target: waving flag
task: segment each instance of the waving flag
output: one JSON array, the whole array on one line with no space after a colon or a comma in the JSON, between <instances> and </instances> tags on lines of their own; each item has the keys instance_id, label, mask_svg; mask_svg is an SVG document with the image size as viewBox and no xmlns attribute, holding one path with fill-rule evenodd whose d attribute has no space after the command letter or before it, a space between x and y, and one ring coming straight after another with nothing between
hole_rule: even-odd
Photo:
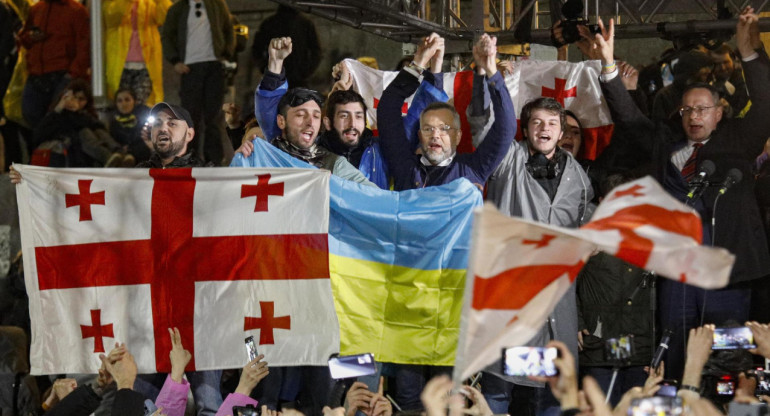
<instances>
[{"instance_id":1,"label":"waving flag","mask_svg":"<svg viewBox=\"0 0 770 416\"><path fill-rule=\"evenodd\" d=\"M252 334L273 365L325 364L329 354L338 350L339 336L328 271L329 173L317 170L284 169L280 170L199 168L191 169L54 169L16 165L24 179L18 188L26 284L32 321L31 361L34 374L94 372L100 363L97 353L109 351L115 342L126 342L137 359L140 372L170 371L168 327L179 327L185 346L193 352L192 369L238 368L247 361L243 338Z\"/></svg>"},{"instance_id":2,"label":"waving flag","mask_svg":"<svg viewBox=\"0 0 770 416\"><path fill-rule=\"evenodd\" d=\"M330 217L329 236L330 270L340 328L341 354L372 352L379 361L412 364L453 365L456 350L470 239L470 228L474 207L481 205L481 193L468 180L459 180L443 186L399 192L385 191L344 180L332 175L330 183ZM247 160L238 153L230 166L252 166L305 167L309 166L261 140L254 140L255 150Z\"/></svg>"},{"instance_id":3,"label":"waving flag","mask_svg":"<svg viewBox=\"0 0 770 416\"><path fill-rule=\"evenodd\" d=\"M501 348L522 345L528 341L542 328L542 324L577 276L589 256L597 249L604 251L642 268L655 271L662 276L704 288L720 288L728 283L734 256L724 249L701 246L701 220L695 211L670 197L652 178L647 177L615 189L598 208L590 222L579 230L565 229L505 216L488 204L477 214L474 223L473 246L466 284L466 297L455 369L456 379L464 379L499 359Z\"/></svg>"},{"instance_id":4,"label":"waving flag","mask_svg":"<svg viewBox=\"0 0 770 416\"><path fill-rule=\"evenodd\" d=\"M599 61L588 61L577 63L561 61L546 61L524 60L515 63L513 74L505 78L518 118L521 110L528 101L542 96L554 98L567 108L575 113L583 125L584 157L592 160L609 144L613 126L608 107L603 101L598 77L601 68ZM348 59L344 61L351 72L354 82L354 89L363 96L368 107L367 119L372 129L376 129L376 109L383 91L395 77L397 73L393 71L379 71L366 66L355 60ZM469 127L466 121L466 111L471 99L473 75L471 71L444 73L444 89L460 115L463 129L463 137L471 138ZM471 140L462 140L458 147L458 152L468 152L472 150ZM411 102L411 96L407 101L408 106Z\"/></svg>"}]
</instances>

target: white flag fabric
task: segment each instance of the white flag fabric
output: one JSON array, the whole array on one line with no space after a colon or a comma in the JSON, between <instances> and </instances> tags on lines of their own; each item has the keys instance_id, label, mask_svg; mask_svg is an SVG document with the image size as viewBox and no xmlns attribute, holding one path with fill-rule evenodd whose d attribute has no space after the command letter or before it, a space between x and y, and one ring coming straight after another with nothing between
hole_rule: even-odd
<instances>
[{"instance_id":1,"label":"white flag fabric","mask_svg":"<svg viewBox=\"0 0 770 416\"><path fill-rule=\"evenodd\" d=\"M591 254L599 249L645 269L652 270L665 277L708 289L725 287L735 258L726 249L701 246L701 220L695 211L672 198L649 176L617 188L611 192L598 208L591 221L580 229L567 229L505 216L489 204L477 212L474 223L472 251L466 281L465 300L455 370L456 379L464 379L499 359L502 348L523 345L539 332L543 322L572 283Z\"/></svg>"},{"instance_id":2,"label":"white flag fabric","mask_svg":"<svg viewBox=\"0 0 770 416\"><path fill-rule=\"evenodd\" d=\"M170 368L168 354L171 345L167 327L179 327L185 347L194 354L190 369L240 368L248 361L243 339L249 335L256 339L259 352L271 357L271 365L325 365L328 355L339 350L339 333L328 271L329 172L315 169L238 169L216 168L146 169L56 169L16 165L24 180L17 187L26 280L32 324L31 366L33 374L94 372L100 364L97 353L110 351L115 342L125 342L134 355L141 373L168 372Z\"/></svg>"},{"instance_id":3,"label":"white flag fabric","mask_svg":"<svg viewBox=\"0 0 770 416\"><path fill-rule=\"evenodd\" d=\"M554 98L578 117L583 125L584 147L584 156L592 160L608 145L612 132L612 122L609 110L602 96L600 82L598 78L601 68L600 61L587 61L576 63L557 61L522 60L515 63L513 74L506 76L505 80L515 108L517 120L523 107L529 101L543 96ZM373 130L377 129L376 109L383 91L396 76L398 72L375 70L355 60L348 59L344 61L351 73L353 80L353 88L363 96L367 105L367 120ZM466 109L471 100L472 82L473 75L471 71L443 73L444 89L460 115L463 122L463 137L471 138L470 132L465 121ZM461 141L459 151L469 150L470 140ZM408 106L412 97L406 100Z\"/></svg>"}]
</instances>

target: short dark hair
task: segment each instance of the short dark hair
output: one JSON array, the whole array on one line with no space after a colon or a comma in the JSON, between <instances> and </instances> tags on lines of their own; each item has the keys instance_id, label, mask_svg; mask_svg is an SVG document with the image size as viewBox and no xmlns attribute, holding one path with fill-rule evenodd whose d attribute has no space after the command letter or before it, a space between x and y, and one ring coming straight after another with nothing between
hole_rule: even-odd
<instances>
[{"instance_id":1,"label":"short dark hair","mask_svg":"<svg viewBox=\"0 0 770 416\"><path fill-rule=\"evenodd\" d=\"M352 90L338 90L333 92L329 95L326 104L325 115L333 122L336 111L336 106L352 103L360 103L363 109L365 119L367 108L364 99L360 94Z\"/></svg>"},{"instance_id":2,"label":"short dark hair","mask_svg":"<svg viewBox=\"0 0 770 416\"><path fill-rule=\"evenodd\" d=\"M552 98L548 97L541 97L532 100L526 103L521 112L521 122L522 130L527 129L528 123L532 115L535 110L545 110L559 115L561 127L563 131L566 127L566 113L564 107L559 102Z\"/></svg>"},{"instance_id":3,"label":"short dark hair","mask_svg":"<svg viewBox=\"0 0 770 416\"><path fill-rule=\"evenodd\" d=\"M288 109L302 105L311 100L315 101L319 106L319 108L323 108L324 102L324 98L317 91L299 87L289 89L279 101L278 106L279 114L286 117L288 112Z\"/></svg>"},{"instance_id":4,"label":"short dark hair","mask_svg":"<svg viewBox=\"0 0 770 416\"><path fill-rule=\"evenodd\" d=\"M49 111L52 111L67 91L72 91L73 94L80 92L82 92L86 98L86 103L83 109L85 112L94 117L98 117L94 105L94 99L91 87L89 82L81 78L76 78L71 81L55 98L50 104Z\"/></svg>"},{"instance_id":5,"label":"short dark hair","mask_svg":"<svg viewBox=\"0 0 770 416\"><path fill-rule=\"evenodd\" d=\"M701 82L698 82L687 85L684 89L681 96L684 97L685 94L692 90L697 89L705 89L709 91L712 96L715 105L720 105L720 99L721 97L719 91L711 85L707 83Z\"/></svg>"},{"instance_id":6,"label":"short dark hair","mask_svg":"<svg viewBox=\"0 0 770 416\"><path fill-rule=\"evenodd\" d=\"M459 114L453 105L446 102L439 101L435 101L427 105L423 110L420 115L420 122L425 114L430 111L443 110L448 110L452 112L454 121L454 128L460 129L461 127L460 115Z\"/></svg>"}]
</instances>

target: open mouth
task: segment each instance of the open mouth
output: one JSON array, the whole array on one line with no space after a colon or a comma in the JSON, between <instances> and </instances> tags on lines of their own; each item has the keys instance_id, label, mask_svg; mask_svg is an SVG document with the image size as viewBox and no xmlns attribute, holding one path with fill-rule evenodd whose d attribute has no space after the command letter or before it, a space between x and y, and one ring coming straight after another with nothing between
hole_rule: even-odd
<instances>
[{"instance_id":1,"label":"open mouth","mask_svg":"<svg viewBox=\"0 0 770 416\"><path fill-rule=\"evenodd\" d=\"M309 131L305 131L300 134L301 139L306 142L310 142L314 140L314 131L310 130Z\"/></svg>"}]
</instances>

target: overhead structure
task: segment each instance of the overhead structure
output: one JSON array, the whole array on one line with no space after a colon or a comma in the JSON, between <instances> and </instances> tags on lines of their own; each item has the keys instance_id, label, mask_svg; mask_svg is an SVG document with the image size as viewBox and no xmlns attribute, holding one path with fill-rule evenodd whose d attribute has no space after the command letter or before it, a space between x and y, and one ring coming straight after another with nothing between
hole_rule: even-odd
<instances>
[{"instance_id":1,"label":"overhead structure","mask_svg":"<svg viewBox=\"0 0 770 416\"><path fill-rule=\"evenodd\" d=\"M550 23L561 18L562 0L271 0L278 3L399 42L413 42L434 31L459 48L467 48L467 43L483 32L495 32L499 44L551 43ZM687 34L733 31L736 24L735 15L747 5L752 5L759 12L766 10L769 0L569 0L582 4L581 18L595 23L600 16L606 20L613 16L616 20L616 38L672 38ZM760 24L761 31L770 31L770 19L762 18Z\"/></svg>"}]
</instances>

